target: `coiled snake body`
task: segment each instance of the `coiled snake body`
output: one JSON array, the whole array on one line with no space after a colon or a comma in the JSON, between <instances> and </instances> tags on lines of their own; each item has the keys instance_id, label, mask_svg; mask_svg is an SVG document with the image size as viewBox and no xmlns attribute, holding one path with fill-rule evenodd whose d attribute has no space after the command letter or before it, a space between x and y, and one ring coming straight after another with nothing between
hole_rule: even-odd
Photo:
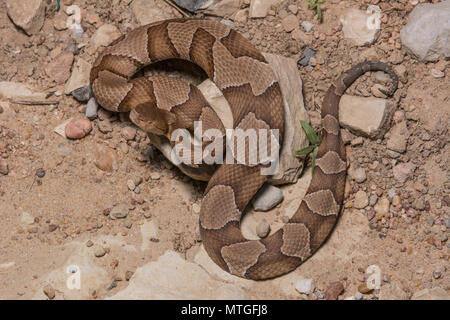
<instances>
[{"instance_id":1,"label":"coiled snake body","mask_svg":"<svg viewBox=\"0 0 450 320\"><path fill-rule=\"evenodd\" d=\"M283 105L281 91L273 72L261 54L242 36L227 26L213 20L175 19L155 23L135 29L106 48L96 60L91 71L90 81L96 100L106 109L119 112L130 111L131 120L145 130L169 137L175 128L186 128L192 131L194 121L202 119L204 128L224 128L197 88L180 80L163 76L131 78L138 70L152 63L169 59L181 59L190 61L200 66L222 91L232 110L234 128L249 129L279 129L280 144L283 136ZM207 186L200 213L200 232L206 251L215 263L228 272L241 277L258 280L276 277L294 269L314 253L326 239L336 223L343 200L346 174L346 158L344 145L341 138L338 117L338 107L341 95L359 76L368 71L380 70L386 72L392 77L394 84L388 95L393 94L397 86L397 77L391 68L381 62L365 62L355 66L341 76L329 89L324 99L321 113L323 130L312 181L300 206L292 218L278 231L266 238L258 240L248 240L243 237L240 230L241 215L250 200L268 178L260 173L263 164L250 166L246 163L222 164L212 177Z\"/></svg>"}]
</instances>

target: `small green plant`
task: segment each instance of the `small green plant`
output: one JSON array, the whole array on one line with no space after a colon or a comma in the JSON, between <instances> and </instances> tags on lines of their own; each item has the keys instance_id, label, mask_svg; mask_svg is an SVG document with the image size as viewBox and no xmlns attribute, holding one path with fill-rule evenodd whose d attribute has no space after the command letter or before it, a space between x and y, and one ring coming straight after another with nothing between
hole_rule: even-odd
<instances>
[{"instance_id":1,"label":"small green plant","mask_svg":"<svg viewBox=\"0 0 450 320\"><path fill-rule=\"evenodd\" d=\"M321 140L321 136L315 132L311 126L306 122L302 120L300 122L302 127L306 134L309 141L310 141L311 145L295 152L296 155L305 156L311 153L312 151L312 164L311 162L312 170L312 174L314 171L315 163L319 147Z\"/></svg>"},{"instance_id":2,"label":"small green plant","mask_svg":"<svg viewBox=\"0 0 450 320\"><path fill-rule=\"evenodd\" d=\"M306 0L309 4L310 2L309 8L310 10L314 10L316 12L317 18L321 23L323 18L322 14L322 10L321 5L325 3L324 1L314 0Z\"/></svg>"}]
</instances>

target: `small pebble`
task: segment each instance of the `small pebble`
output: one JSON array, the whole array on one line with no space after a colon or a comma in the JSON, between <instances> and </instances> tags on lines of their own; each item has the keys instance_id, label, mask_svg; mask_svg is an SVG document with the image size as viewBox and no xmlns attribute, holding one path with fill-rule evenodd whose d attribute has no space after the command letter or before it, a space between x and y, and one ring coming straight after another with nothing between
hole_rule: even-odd
<instances>
[{"instance_id":1,"label":"small pebble","mask_svg":"<svg viewBox=\"0 0 450 320\"><path fill-rule=\"evenodd\" d=\"M106 250L102 247L100 246L96 246L94 249L94 253L95 257L102 257L106 254Z\"/></svg>"},{"instance_id":2,"label":"small pebble","mask_svg":"<svg viewBox=\"0 0 450 320\"><path fill-rule=\"evenodd\" d=\"M81 87L72 91L72 94L75 99L80 102L87 102L92 96L91 86L85 86L85 87Z\"/></svg>"},{"instance_id":3,"label":"small pebble","mask_svg":"<svg viewBox=\"0 0 450 320\"><path fill-rule=\"evenodd\" d=\"M53 287L49 285L46 285L43 289L43 293L51 300L55 298L55 291Z\"/></svg>"},{"instance_id":4,"label":"small pebble","mask_svg":"<svg viewBox=\"0 0 450 320\"><path fill-rule=\"evenodd\" d=\"M42 168L38 168L36 171L36 176L40 178L43 178L44 177L46 173L44 169Z\"/></svg>"},{"instance_id":5,"label":"small pebble","mask_svg":"<svg viewBox=\"0 0 450 320\"><path fill-rule=\"evenodd\" d=\"M270 231L270 226L266 220L264 218L263 220L259 222L256 228L256 234L259 236L257 237L263 238L267 237Z\"/></svg>"}]
</instances>

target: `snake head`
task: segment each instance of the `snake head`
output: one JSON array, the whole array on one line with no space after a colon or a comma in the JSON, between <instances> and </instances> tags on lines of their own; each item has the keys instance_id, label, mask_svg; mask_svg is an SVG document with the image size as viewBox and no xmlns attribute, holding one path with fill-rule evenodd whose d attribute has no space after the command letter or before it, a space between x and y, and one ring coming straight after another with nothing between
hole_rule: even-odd
<instances>
[{"instance_id":1,"label":"snake head","mask_svg":"<svg viewBox=\"0 0 450 320\"><path fill-rule=\"evenodd\" d=\"M147 103L145 104L141 104L135 107L130 113L130 118L132 122L142 129L147 132L153 133L157 135L168 136L170 133L170 129L176 121L176 116L172 113L168 111L157 108L154 104Z\"/></svg>"}]
</instances>

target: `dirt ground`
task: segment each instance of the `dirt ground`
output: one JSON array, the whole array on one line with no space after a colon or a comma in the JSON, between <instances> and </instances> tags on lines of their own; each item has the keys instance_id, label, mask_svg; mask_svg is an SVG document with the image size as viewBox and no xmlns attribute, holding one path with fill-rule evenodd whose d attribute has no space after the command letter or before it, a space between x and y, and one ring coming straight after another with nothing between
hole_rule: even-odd
<instances>
[{"instance_id":1,"label":"dirt ground","mask_svg":"<svg viewBox=\"0 0 450 320\"><path fill-rule=\"evenodd\" d=\"M298 67L303 81L305 106L315 127L319 125L319 107L329 85L345 69L370 57L404 68L406 72L400 76L400 87L392 99L397 112L387 125L392 128L400 116L406 123L408 132L406 151L393 158L385 147L391 131L375 139L350 135L347 151L350 164L364 169L367 178L359 183L349 177L347 183L345 209L332 237L316 255L291 274L276 282L250 284L219 276L199 262L201 240L198 229L198 210L206 184L186 177L154 148L145 133L130 123L125 116L106 115L111 123L111 132L102 133L95 118L92 132L81 140L69 140L55 133L54 129L68 120L83 116L86 106L64 92L64 85L49 78L44 68L71 43L71 30L57 31L54 26L56 1L49 1L43 28L37 35L28 36L7 17L5 3L0 1L0 81L20 82L58 102L53 105L26 105L0 99L0 156L8 165L8 173L0 176L0 299L46 299L49 290L56 289L56 298L102 299L116 295L128 287L137 269L160 258L168 250L178 252L183 259L201 266L211 278L230 287L231 297L239 287L236 298L323 299L324 291L338 281L345 288L339 299L354 296L367 279L366 268L376 264L382 272L382 288L364 293L363 299L409 299L418 291L438 287L450 294L449 265L449 149L448 145L449 97L448 67L443 78L434 78L430 72L438 63L446 65L446 61L423 64L407 55L400 42L399 33L413 7L409 1L325 1L323 22L319 23L305 1L287 0L276 6L273 14L261 19L236 19L234 27L262 51L299 59L306 45L317 51L314 66ZM122 34L139 25L131 9L131 1L103 1L75 0L61 2L61 6L76 4L82 9L82 24L88 40L102 24L114 24ZM384 17L380 35L373 45L360 47L350 45L343 38L339 17L345 8L365 9L370 4L380 5ZM73 295L55 287L54 271L62 268L77 249L87 254L91 263L102 270L98 283L94 281L87 292ZM303 40L297 41L279 24L291 5L298 7L297 18L313 23L314 27ZM299 186L283 187L285 201L268 213L252 213L252 219L280 222L285 208L291 205ZM347 92L352 95L371 96L371 88L377 81L367 73ZM315 279L316 291L308 295L290 289L297 279ZM409 163L415 168L407 181L399 181L394 170L399 163ZM98 52L88 42L74 53L91 64ZM355 195L362 190L371 202L364 210L353 207ZM114 219L110 214L119 205L125 206L126 217ZM392 210L380 215L378 208L386 198ZM131 140L123 133L131 127L138 130ZM139 188L130 192L129 179ZM129 245L137 250L126 250Z\"/></svg>"}]
</instances>

